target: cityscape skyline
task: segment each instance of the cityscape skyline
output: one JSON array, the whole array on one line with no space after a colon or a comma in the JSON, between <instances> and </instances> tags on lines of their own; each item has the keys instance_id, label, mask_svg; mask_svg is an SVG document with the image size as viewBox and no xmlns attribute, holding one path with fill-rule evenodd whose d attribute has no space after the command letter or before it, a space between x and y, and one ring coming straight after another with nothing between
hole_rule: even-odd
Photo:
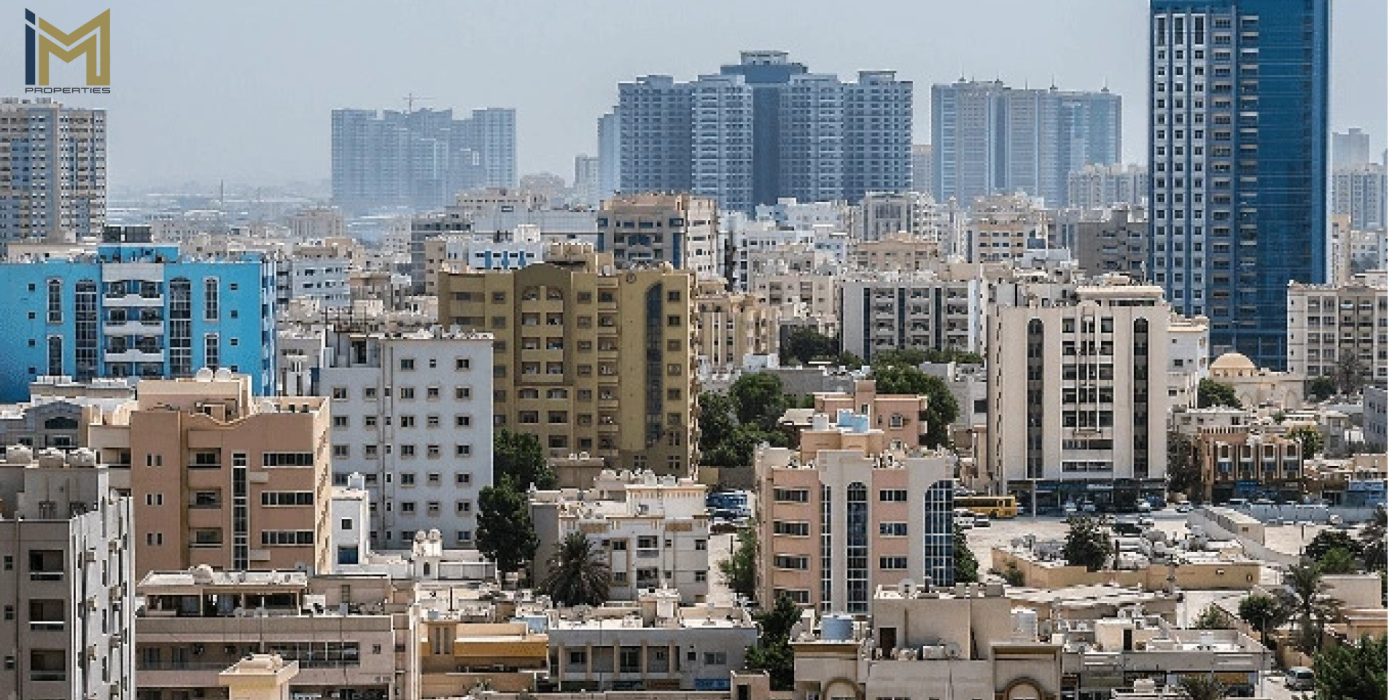
<instances>
[{"instance_id":1,"label":"cityscape skyline","mask_svg":"<svg viewBox=\"0 0 1400 700\"><path fill-rule=\"evenodd\" d=\"M596 150L596 119L615 102L617 84L648 74L669 74L688 81L747 49L778 49L849 81L860 70L893 70L914 84L914 143L929 143L929 85L963 77L1075 90L1109 89L1123 96L1123 153L1125 162L1146 162L1146 5L1105 0L1079 0L1070 8L1014 7L1015 22L1004 21L1013 6L1005 2L969 7L909 7L910 20L893 28L876 12L825 25L815 19L831 13L805 12L796 17L781 4L726 13L723 8L677 8L664 20L702 29L679 36L597 23L592 40L575 44L565 60L520 59L518 35L540 47L562 46L581 23L602 13L648 20L619 2L584 2L562 7L525 3L506 8L421 6L403 10L399 31L374 12L350 10L327 16L317 4L284 8L271 15L254 4L222 9L216 22L202 7L124 6L113 13L113 93L100 96L63 95L64 104L105 107L114 121L109 176L114 190L175 186L188 182L269 185L330 180L330 146L325 117L334 108L401 109L410 91L417 106L465 111L475 107L510 107L519 113L519 172L571 173L573 157ZM1336 131L1356 126L1372 134L1372 160L1386 148L1383 2L1339 2L1333 11L1333 101L1330 123ZM333 42L330 37L365 37L376 30L385 46L412 40L416 48L402 56L363 50L364 42ZM82 20L106 6L87 1L49 10L57 23ZM914 33L944 23L984 24L988 30L943 32L926 41ZM22 66L22 41L0 43L0 62ZM461 36L466 31L468 52L487 57L485 69L464 70ZM167 50L143 56L143 40L160 36ZM164 104L171 93L179 95L177 110L142 106ZM14 70L7 91L19 92L23 71ZM182 26L219 26L218 31L182 32ZM228 70L230 55L240 55L240 70ZM879 41L841 41L879 33ZM327 60L340 62L342 70L324 71ZM244 98L226 103L217 99L232 92ZM1104 39L1085 43L1085 34L1096 32ZM1021 55L1007 47L1035 46Z\"/></svg>"}]
</instances>

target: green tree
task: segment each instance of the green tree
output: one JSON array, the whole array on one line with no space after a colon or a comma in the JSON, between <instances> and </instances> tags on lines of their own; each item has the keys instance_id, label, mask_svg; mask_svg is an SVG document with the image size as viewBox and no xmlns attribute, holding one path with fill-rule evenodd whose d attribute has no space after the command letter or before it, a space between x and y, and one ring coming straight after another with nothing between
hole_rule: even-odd
<instances>
[{"instance_id":1,"label":"green tree","mask_svg":"<svg viewBox=\"0 0 1400 700\"><path fill-rule=\"evenodd\" d=\"M1235 408L1242 408L1242 403L1237 397L1233 386L1211 379L1204 379L1198 384L1197 403L1198 407L1205 408L1216 406L1225 406Z\"/></svg>"},{"instance_id":2,"label":"green tree","mask_svg":"<svg viewBox=\"0 0 1400 700\"><path fill-rule=\"evenodd\" d=\"M865 364L863 359L852 352L843 350L834 357L834 362L839 366L850 368L857 368L861 367Z\"/></svg>"},{"instance_id":3,"label":"green tree","mask_svg":"<svg viewBox=\"0 0 1400 700\"><path fill-rule=\"evenodd\" d=\"M1313 562L1305 558L1302 563L1288 567L1283 577L1284 587L1281 602L1298 629L1294 645L1307 654L1315 654L1320 646L1321 632L1324 625L1336 619L1338 614L1338 603L1326 593L1330 586L1322 581L1323 570Z\"/></svg>"},{"instance_id":4,"label":"green tree","mask_svg":"<svg viewBox=\"0 0 1400 700\"><path fill-rule=\"evenodd\" d=\"M512 480L506 479L500 485L484 487L480 492L476 534L478 547L483 554L495 561L499 570L503 572L517 571L532 558L539 543L530 518L527 497L516 488Z\"/></svg>"},{"instance_id":5,"label":"green tree","mask_svg":"<svg viewBox=\"0 0 1400 700\"><path fill-rule=\"evenodd\" d=\"M1372 517L1362 529L1359 537L1362 548L1361 558L1364 567L1369 571L1386 570L1388 548L1387 531L1387 509L1383 507L1377 507Z\"/></svg>"},{"instance_id":6,"label":"green tree","mask_svg":"<svg viewBox=\"0 0 1400 700\"><path fill-rule=\"evenodd\" d=\"M744 374L730 386L729 393L738 423L756 425L759 429L767 431L775 429L779 420L786 409L787 403L783 393L781 380L774 374L762 372Z\"/></svg>"},{"instance_id":7,"label":"green tree","mask_svg":"<svg viewBox=\"0 0 1400 700\"><path fill-rule=\"evenodd\" d=\"M720 562L719 568L727 584L734 593L746 596L752 600L755 596L755 584L756 580L755 561L757 551L756 542L756 534L752 528L745 528L738 531L737 535L738 545L731 557Z\"/></svg>"},{"instance_id":8,"label":"green tree","mask_svg":"<svg viewBox=\"0 0 1400 700\"><path fill-rule=\"evenodd\" d=\"M1064 556L1070 565L1086 567L1090 571L1101 570L1113 551L1111 541L1102 521L1083 516L1077 516L1070 519L1070 528L1064 544Z\"/></svg>"},{"instance_id":9,"label":"green tree","mask_svg":"<svg viewBox=\"0 0 1400 700\"><path fill-rule=\"evenodd\" d=\"M734 415L734 404L728 393L711 391L702 393L699 398L698 405L699 410L698 423L700 432L699 445L702 452L709 452L717 447L739 427ZM707 460L701 460L708 465L714 463Z\"/></svg>"},{"instance_id":10,"label":"green tree","mask_svg":"<svg viewBox=\"0 0 1400 700\"><path fill-rule=\"evenodd\" d=\"M1344 350L1339 355L1336 363L1330 375L1335 383L1338 393L1345 395L1351 395L1360 391L1366 381L1366 369L1359 356L1349 350Z\"/></svg>"},{"instance_id":11,"label":"green tree","mask_svg":"<svg viewBox=\"0 0 1400 700\"><path fill-rule=\"evenodd\" d=\"M1270 632L1287 619L1287 612L1273 596L1262 594L1251 594L1240 601L1239 608L1239 616L1261 635L1261 641L1267 646Z\"/></svg>"},{"instance_id":12,"label":"green tree","mask_svg":"<svg viewBox=\"0 0 1400 700\"><path fill-rule=\"evenodd\" d=\"M1326 376L1322 376L1307 381L1305 390L1308 397L1315 401L1322 401L1333 397L1337 392L1337 387L1336 382L1332 377Z\"/></svg>"},{"instance_id":13,"label":"green tree","mask_svg":"<svg viewBox=\"0 0 1400 700\"><path fill-rule=\"evenodd\" d=\"M1008 585L1019 587L1025 585L1025 572L1021 570L1014 562L1008 564L1002 575Z\"/></svg>"},{"instance_id":14,"label":"green tree","mask_svg":"<svg viewBox=\"0 0 1400 700\"><path fill-rule=\"evenodd\" d=\"M968 545L965 530L959 527L955 527L954 544L954 581L958 583L976 583L978 579L978 561Z\"/></svg>"},{"instance_id":15,"label":"green tree","mask_svg":"<svg viewBox=\"0 0 1400 700\"><path fill-rule=\"evenodd\" d=\"M1345 531L1326 529L1317 533L1304 550L1304 556L1315 561L1319 561L1331 550L1340 548L1345 550L1354 557L1362 556L1364 545Z\"/></svg>"},{"instance_id":16,"label":"green tree","mask_svg":"<svg viewBox=\"0 0 1400 700\"><path fill-rule=\"evenodd\" d=\"M736 467L751 464L753 460L753 451L758 444L765 442L773 446L782 447L787 445L787 436L780 431L773 430L765 431L752 424L746 424L739 427L731 432L709 451L702 453L702 462L707 465L721 467Z\"/></svg>"},{"instance_id":17,"label":"green tree","mask_svg":"<svg viewBox=\"0 0 1400 700\"><path fill-rule=\"evenodd\" d=\"M532 484L541 489L553 488L555 481L553 471L548 465L537 436L531 433L510 431L502 429L495 434L493 445L494 484L499 485L508 480L522 490Z\"/></svg>"},{"instance_id":18,"label":"green tree","mask_svg":"<svg viewBox=\"0 0 1400 700\"><path fill-rule=\"evenodd\" d=\"M1167 434L1167 471L1170 491L1184 493L1190 498L1200 500L1202 475L1199 463L1194 450L1194 444L1190 437L1180 432L1172 431Z\"/></svg>"},{"instance_id":19,"label":"green tree","mask_svg":"<svg viewBox=\"0 0 1400 700\"><path fill-rule=\"evenodd\" d=\"M796 363L805 365L817 359L832 359L840 353L839 340L820 333L816 328L805 326L794 329L780 344L780 355L782 364L787 365Z\"/></svg>"},{"instance_id":20,"label":"green tree","mask_svg":"<svg viewBox=\"0 0 1400 700\"><path fill-rule=\"evenodd\" d=\"M958 409L956 400L942 379L924 373L909 364L888 364L876 367L873 373L877 392L881 394L918 394L927 395L929 405L922 417L928 424L928 433L922 438L925 447L949 446L950 442L947 426L957 419Z\"/></svg>"},{"instance_id":21,"label":"green tree","mask_svg":"<svg viewBox=\"0 0 1400 700\"><path fill-rule=\"evenodd\" d=\"M1229 618L1224 611L1214 604L1211 604L1200 612L1193 622L1193 628L1197 629L1218 630L1232 629L1232 624Z\"/></svg>"},{"instance_id":22,"label":"green tree","mask_svg":"<svg viewBox=\"0 0 1400 700\"><path fill-rule=\"evenodd\" d=\"M607 600L611 573L603 552L595 547L582 531L570 532L557 546L548 564L548 572L540 583L540 588L549 595L552 601L558 606L599 605Z\"/></svg>"},{"instance_id":23,"label":"green tree","mask_svg":"<svg viewBox=\"0 0 1400 700\"><path fill-rule=\"evenodd\" d=\"M1226 688L1221 682L1212 676L1204 675L1190 675L1180 677L1178 681L1178 687L1188 700L1223 700L1226 696Z\"/></svg>"},{"instance_id":24,"label":"green tree","mask_svg":"<svg viewBox=\"0 0 1400 700\"><path fill-rule=\"evenodd\" d=\"M1286 433L1285 437L1298 440L1303 459L1312 459L1323 447L1323 438L1319 430L1313 426L1295 426Z\"/></svg>"},{"instance_id":25,"label":"green tree","mask_svg":"<svg viewBox=\"0 0 1400 700\"><path fill-rule=\"evenodd\" d=\"M1363 636L1356 644L1343 643L1323 651L1314 659L1314 668L1317 700L1380 700L1387 697L1387 640L1384 636L1377 639Z\"/></svg>"},{"instance_id":26,"label":"green tree","mask_svg":"<svg viewBox=\"0 0 1400 700\"><path fill-rule=\"evenodd\" d=\"M1323 554L1316 564L1326 574L1351 574L1356 572L1355 558L1350 550L1344 547L1334 547Z\"/></svg>"},{"instance_id":27,"label":"green tree","mask_svg":"<svg viewBox=\"0 0 1400 700\"><path fill-rule=\"evenodd\" d=\"M746 650L745 663L747 669L766 671L769 676L771 688L775 690L791 690L793 686L793 653L790 643L791 629L801 617L801 612L787 596L780 596L770 610L757 613L754 618L759 628L759 637L756 645Z\"/></svg>"},{"instance_id":28,"label":"green tree","mask_svg":"<svg viewBox=\"0 0 1400 700\"><path fill-rule=\"evenodd\" d=\"M979 354L965 351L915 348L903 348L879 352L874 359L875 365L900 364L915 366L925 362L938 363L981 364L983 360Z\"/></svg>"}]
</instances>

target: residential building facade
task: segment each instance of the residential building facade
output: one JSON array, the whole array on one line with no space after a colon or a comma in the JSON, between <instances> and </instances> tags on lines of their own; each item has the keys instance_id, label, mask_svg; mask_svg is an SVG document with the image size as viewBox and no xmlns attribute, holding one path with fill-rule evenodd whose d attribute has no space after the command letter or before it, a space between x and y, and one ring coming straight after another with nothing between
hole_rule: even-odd
<instances>
[{"instance_id":1,"label":"residential building facade","mask_svg":"<svg viewBox=\"0 0 1400 700\"><path fill-rule=\"evenodd\" d=\"M182 257L176 245L150 243L148 227L109 227L94 254L0 263L0 273L14 292L11 303L0 309L0 351L12 368L0 376L0 401L19 401L27 397L29 383L41 376L68 376L84 381L97 377L150 378L191 376L197 369L228 367L252 375L254 392L263 396L274 392L276 280L275 262L258 254L241 254L226 258L194 259Z\"/></svg>"},{"instance_id":2,"label":"residential building facade","mask_svg":"<svg viewBox=\"0 0 1400 700\"><path fill-rule=\"evenodd\" d=\"M707 198L681 194L634 194L611 197L603 202L598 212L598 237L597 250L611 252L615 263L620 267L644 267L663 262L669 263L673 268L694 271L699 277L718 277L723 273L723 253L718 233L715 202Z\"/></svg>"},{"instance_id":3,"label":"residential building facade","mask_svg":"<svg viewBox=\"0 0 1400 700\"><path fill-rule=\"evenodd\" d=\"M1069 301L1028 299L1023 303L994 306L986 342L988 367L987 446L990 472L1000 492L1016 494L1026 504L1034 492L1041 510L1056 508L1068 501L1092 501L1102 505L1134 503L1140 495L1161 490L1165 486L1168 362L1170 312L1159 287L1131 285L1125 278L1109 278L1102 284L1080 286Z\"/></svg>"},{"instance_id":4,"label":"residential building facade","mask_svg":"<svg viewBox=\"0 0 1400 700\"><path fill-rule=\"evenodd\" d=\"M106 149L106 110L61 105L47 98L29 100L7 97L0 100L0 243L30 239L70 242L102 234L107 212Z\"/></svg>"},{"instance_id":5,"label":"residential building facade","mask_svg":"<svg viewBox=\"0 0 1400 700\"><path fill-rule=\"evenodd\" d=\"M1388 377L1388 301L1385 275L1368 274L1354 277L1341 284L1330 285L1290 284L1288 288L1287 334L1288 338L1288 371L1311 379L1326 376L1337 377L1339 371L1345 371L1363 384L1384 384Z\"/></svg>"},{"instance_id":6,"label":"residential building facade","mask_svg":"<svg viewBox=\"0 0 1400 700\"><path fill-rule=\"evenodd\" d=\"M91 450L81 449L64 454L52 448L39 450L10 445L0 463L0 552L6 583L0 587L0 633L6 641L0 653L4 670L0 675L0 697L101 698L124 700L137 697L131 622L135 608L133 570L131 501L111 492L108 470Z\"/></svg>"},{"instance_id":7,"label":"residential building facade","mask_svg":"<svg viewBox=\"0 0 1400 700\"><path fill-rule=\"evenodd\" d=\"M473 546L480 489L493 483L492 416L492 335L450 332L438 328L399 334L357 332L349 328L329 334L329 362L321 367L312 392L330 398L331 425L330 434L334 483L344 485L352 474L363 474L370 505L370 543L387 548L409 546L420 531L439 530L451 547Z\"/></svg>"},{"instance_id":8,"label":"residential building facade","mask_svg":"<svg viewBox=\"0 0 1400 700\"><path fill-rule=\"evenodd\" d=\"M699 435L694 420L698 390L694 378L694 273L671 269L666 265L644 269L616 270L611 253L597 253L584 244L552 244L545 262L514 271L445 272L439 277L440 320L443 325L490 332L494 335L493 388L493 428L535 433L550 456L587 452L604 458L613 468L650 468L661 474L687 474Z\"/></svg>"},{"instance_id":9,"label":"residential building facade","mask_svg":"<svg viewBox=\"0 0 1400 700\"><path fill-rule=\"evenodd\" d=\"M869 457L863 450L819 450L813 460L802 460L792 449L763 447L755 452L756 591L759 605L767 609L780 595L823 612L869 613L874 590L881 585L896 585L903 580L930 580L939 587L953 584L953 501L955 456L945 452L887 452Z\"/></svg>"}]
</instances>

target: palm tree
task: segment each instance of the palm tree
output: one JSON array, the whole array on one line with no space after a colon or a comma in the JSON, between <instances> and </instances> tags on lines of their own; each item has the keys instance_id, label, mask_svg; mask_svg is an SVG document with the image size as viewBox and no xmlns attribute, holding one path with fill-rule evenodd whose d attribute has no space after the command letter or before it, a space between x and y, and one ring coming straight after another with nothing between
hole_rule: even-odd
<instances>
[{"instance_id":1,"label":"palm tree","mask_svg":"<svg viewBox=\"0 0 1400 700\"><path fill-rule=\"evenodd\" d=\"M1323 582L1323 569L1306 558L1301 564L1290 566L1284 575L1285 596L1281 602L1297 625L1298 632L1297 647L1310 655L1315 653L1320 645L1320 633L1322 625L1338 618L1338 603L1326 593L1331 586Z\"/></svg>"},{"instance_id":2,"label":"palm tree","mask_svg":"<svg viewBox=\"0 0 1400 700\"><path fill-rule=\"evenodd\" d=\"M607 600L610 583L610 570L600 550L596 549L583 533L575 531L569 534L557 545L556 550L549 562L549 569L541 584L540 588L549 595L556 605L572 606L579 605L597 605Z\"/></svg>"},{"instance_id":3,"label":"palm tree","mask_svg":"<svg viewBox=\"0 0 1400 700\"><path fill-rule=\"evenodd\" d=\"M1345 395L1350 395L1359 391L1366 380L1365 369L1360 357L1350 351L1343 351L1338 358L1332 376L1339 392Z\"/></svg>"}]
</instances>

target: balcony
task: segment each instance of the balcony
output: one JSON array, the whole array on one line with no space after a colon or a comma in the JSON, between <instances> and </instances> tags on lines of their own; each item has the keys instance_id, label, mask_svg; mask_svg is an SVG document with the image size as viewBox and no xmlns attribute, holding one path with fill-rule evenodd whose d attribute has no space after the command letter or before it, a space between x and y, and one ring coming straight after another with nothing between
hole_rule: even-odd
<instances>
[{"instance_id":1,"label":"balcony","mask_svg":"<svg viewBox=\"0 0 1400 700\"><path fill-rule=\"evenodd\" d=\"M104 305L108 307L153 307L158 308L163 307L165 302L164 297L158 294L153 296L145 296L138 294L109 295L104 297Z\"/></svg>"},{"instance_id":2,"label":"balcony","mask_svg":"<svg viewBox=\"0 0 1400 700\"><path fill-rule=\"evenodd\" d=\"M103 326L103 335L124 337L133 336L146 336L163 335L165 331L164 321L158 320L139 321L129 320L120 323L110 322Z\"/></svg>"}]
</instances>

